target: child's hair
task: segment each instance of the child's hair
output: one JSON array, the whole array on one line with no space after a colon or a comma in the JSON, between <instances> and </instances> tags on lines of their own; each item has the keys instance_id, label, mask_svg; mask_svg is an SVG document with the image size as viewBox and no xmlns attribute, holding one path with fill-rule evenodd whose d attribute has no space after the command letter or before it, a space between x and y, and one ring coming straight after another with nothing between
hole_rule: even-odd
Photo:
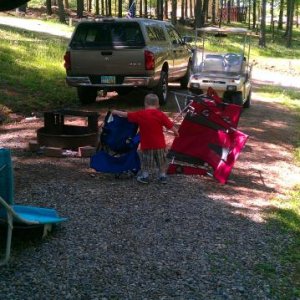
<instances>
[{"instance_id":1,"label":"child's hair","mask_svg":"<svg viewBox=\"0 0 300 300\"><path fill-rule=\"evenodd\" d=\"M157 106L158 108L159 104L159 99L157 95L152 93L150 93L146 95L144 101L145 106Z\"/></svg>"}]
</instances>

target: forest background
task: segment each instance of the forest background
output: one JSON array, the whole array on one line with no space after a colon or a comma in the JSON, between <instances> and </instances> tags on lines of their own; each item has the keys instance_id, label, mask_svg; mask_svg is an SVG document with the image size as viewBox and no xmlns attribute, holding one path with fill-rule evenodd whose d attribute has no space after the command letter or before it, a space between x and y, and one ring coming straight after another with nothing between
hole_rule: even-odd
<instances>
[{"instance_id":1,"label":"forest background","mask_svg":"<svg viewBox=\"0 0 300 300\"><path fill-rule=\"evenodd\" d=\"M169 20L175 25L180 24L189 26L193 28L205 26L209 24L218 26L229 25L236 22L240 23L252 30L260 36L258 42L260 47L267 47L266 33L271 32L271 43L279 35L287 48L294 47L294 29L299 27L299 0L194 0L130 0L126 1L118 0L31 0L16 10L20 13L25 13L28 7L38 9L45 8L45 18L50 18L56 12L59 17L59 22L64 23L68 23L72 22L72 18L82 18L91 16L120 17L139 17L152 18L162 20Z\"/></svg>"}]
</instances>

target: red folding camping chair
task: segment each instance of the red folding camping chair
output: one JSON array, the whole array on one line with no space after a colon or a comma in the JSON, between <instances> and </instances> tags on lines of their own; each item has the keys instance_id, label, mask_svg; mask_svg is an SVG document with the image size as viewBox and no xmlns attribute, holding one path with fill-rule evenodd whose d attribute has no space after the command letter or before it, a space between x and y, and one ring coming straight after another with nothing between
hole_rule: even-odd
<instances>
[{"instance_id":1,"label":"red folding camping chair","mask_svg":"<svg viewBox=\"0 0 300 300\"><path fill-rule=\"evenodd\" d=\"M248 136L236 129L239 119L242 107L232 104L223 103L212 90L206 95L194 96L186 95L184 108L179 113L186 114L179 128L179 137L175 138L167 156L172 160L168 169L168 174L176 174L181 173L189 175L211 175L222 183L226 183L234 164L237 159L247 140ZM178 94L174 96L179 108Z\"/></svg>"}]
</instances>

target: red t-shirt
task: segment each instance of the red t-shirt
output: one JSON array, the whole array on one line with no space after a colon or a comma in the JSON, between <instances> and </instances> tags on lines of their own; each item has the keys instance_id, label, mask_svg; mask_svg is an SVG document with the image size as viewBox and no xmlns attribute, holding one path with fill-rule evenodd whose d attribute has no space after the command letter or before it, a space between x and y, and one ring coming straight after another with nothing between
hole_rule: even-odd
<instances>
[{"instance_id":1,"label":"red t-shirt","mask_svg":"<svg viewBox=\"0 0 300 300\"><path fill-rule=\"evenodd\" d=\"M140 111L132 112L128 112L128 121L139 124L140 138L140 142L141 150L154 149L158 149L165 148L166 146L163 130L163 126L170 130L173 126L173 124L171 121L164 113L157 109L145 109Z\"/></svg>"}]
</instances>

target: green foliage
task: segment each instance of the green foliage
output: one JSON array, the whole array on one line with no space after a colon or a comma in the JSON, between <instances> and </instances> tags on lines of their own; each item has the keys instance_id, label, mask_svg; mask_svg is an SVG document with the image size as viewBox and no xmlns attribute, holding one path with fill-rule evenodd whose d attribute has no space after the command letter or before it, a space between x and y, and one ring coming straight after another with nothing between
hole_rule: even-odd
<instances>
[{"instance_id":1,"label":"green foliage","mask_svg":"<svg viewBox=\"0 0 300 300\"><path fill-rule=\"evenodd\" d=\"M51 39L46 35L26 32L17 29L13 29L4 26L0 26L0 36L1 40L0 49L0 91L1 103L9 109L15 112L29 113L33 111L57 108L61 106L72 106L76 104L74 90L66 86L65 81L65 71L63 65L63 58L67 43L63 38L57 38L51 37Z\"/></svg>"}]
</instances>

